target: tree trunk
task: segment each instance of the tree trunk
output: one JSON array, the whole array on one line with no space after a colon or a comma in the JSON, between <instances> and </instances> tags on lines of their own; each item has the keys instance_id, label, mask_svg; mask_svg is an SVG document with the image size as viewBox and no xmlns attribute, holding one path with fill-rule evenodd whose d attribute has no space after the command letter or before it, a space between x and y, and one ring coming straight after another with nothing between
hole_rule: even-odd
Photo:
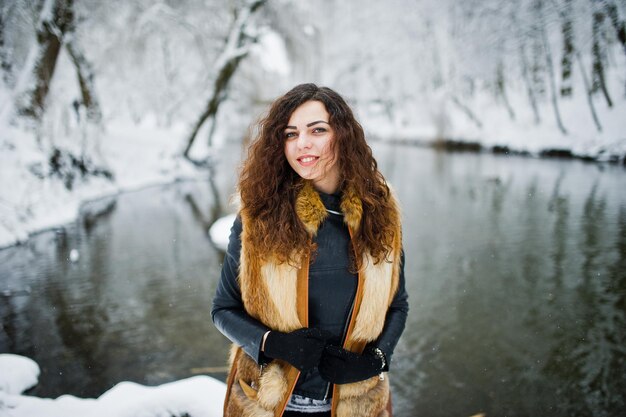
<instances>
[{"instance_id":1,"label":"tree trunk","mask_svg":"<svg viewBox=\"0 0 626 417\"><path fill-rule=\"evenodd\" d=\"M618 12L616 4L612 1L606 0L604 4L605 4L606 12L616 32L618 41L619 41L625 54L626 54L626 23L619 18ZM626 96L626 82L624 86L624 93Z\"/></svg>"},{"instance_id":2,"label":"tree trunk","mask_svg":"<svg viewBox=\"0 0 626 417\"><path fill-rule=\"evenodd\" d=\"M546 91L544 76L546 71L544 64L545 62L544 56L542 34L543 29L540 23L543 18L543 4L542 0L534 0L531 5L533 18L533 22L531 26L530 43L530 77L529 77L532 84L532 88L535 96L543 99Z\"/></svg>"},{"instance_id":3,"label":"tree trunk","mask_svg":"<svg viewBox=\"0 0 626 417\"><path fill-rule=\"evenodd\" d=\"M535 124L539 124L541 121L540 115L538 111L537 100L534 92L533 85L530 78L528 61L526 55L525 49L523 43L520 47L520 55L522 62L522 74L527 88L527 92L533 113L534 117Z\"/></svg>"},{"instance_id":4,"label":"tree trunk","mask_svg":"<svg viewBox=\"0 0 626 417\"><path fill-rule=\"evenodd\" d=\"M593 93L602 92L606 100L608 107L612 107L612 101L608 92L605 79L604 68L605 55L604 44L602 41L602 31L604 23L604 12L599 3L603 0L593 0L592 33L592 83L591 87Z\"/></svg>"},{"instance_id":5,"label":"tree trunk","mask_svg":"<svg viewBox=\"0 0 626 417\"><path fill-rule=\"evenodd\" d=\"M580 54L576 51L576 57L579 64L579 69L580 69L583 81L586 91L587 99L591 114L597 129L600 133L602 131L602 127L597 116L593 102L592 97L592 93L590 84L588 80L585 72L585 68Z\"/></svg>"},{"instance_id":6,"label":"tree trunk","mask_svg":"<svg viewBox=\"0 0 626 417\"><path fill-rule=\"evenodd\" d=\"M561 85L560 92L562 97L570 97L573 95L572 72L574 53L574 38L572 15L572 0L565 0L564 11L562 14L561 31L563 39L563 46L561 62Z\"/></svg>"},{"instance_id":7,"label":"tree trunk","mask_svg":"<svg viewBox=\"0 0 626 417\"><path fill-rule=\"evenodd\" d=\"M226 90L232 77L236 70L241 60L245 55L231 58L226 65L222 67L218 76L214 83L211 96L203 113L202 113L193 127L183 154L185 157L189 158L189 153L194 142L198 132L205 122L210 119L212 123L211 130L214 131L215 121L219 106L226 97ZM211 141L212 133L209 136L209 146L211 146Z\"/></svg>"},{"instance_id":8,"label":"tree trunk","mask_svg":"<svg viewBox=\"0 0 626 417\"><path fill-rule=\"evenodd\" d=\"M240 62L248 53L249 47L254 40L245 34L245 30L250 16L264 4L267 0L250 0L247 4L238 11L225 44L224 48L216 64L217 76L210 94L208 102L204 110L192 128L187 140L183 155L185 158L190 159L190 152L194 142L200 129L208 119L212 123L208 139L208 146L212 146L212 137L215 130L217 113L221 103L227 96L227 91L231 79L237 69Z\"/></svg>"},{"instance_id":9,"label":"tree trunk","mask_svg":"<svg viewBox=\"0 0 626 417\"><path fill-rule=\"evenodd\" d=\"M606 0L604 2L606 12L616 32L618 40L622 46L622 47L626 55L626 23L619 18L617 7L614 1Z\"/></svg>"},{"instance_id":10,"label":"tree trunk","mask_svg":"<svg viewBox=\"0 0 626 417\"><path fill-rule=\"evenodd\" d=\"M43 5L38 26L36 30L37 43L34 51L30 51L34 56L30 67L24 69L27 71L25 84L17 87L24 89L18 93L16 106L19 114L39 121L43 115L46 99L54 72L64 35L73 23L73 0L46 0Z\"/></svg>"},{"instance_id":11,"label":"tree trunk","mask_svg":"<svg viewBox=\"0 0 626 417\"><path fill-rule=\"evenodd\" d=\"M483 126L482 122L479 119L471 109L467 106L462 103L456 96L452 95L451 98L454 104L456 104L466 115L469 119L475 123L477 127L482 128Z\"/></svg>"},{"instance_id":12,"label":"tree trunk","mask_svg":"<svg viewBox=\"0 0 626 417\"><path fill-rule=\"evenodd\" d=\"M91 175L113 179L113 174L107 168L94 162L94 156L100 157L97 139L94 139L96 132L88 132L86 121L99 122L101 117L100 109L93 88L93 74L89 65L74 37L76 27L72 0L44 0L37 29L37 39L18 84L15 105L18 114L32 119L39 125L44 114L46 99L62 45L66 47L70 58L76 68L81 95L81 100L86 110L86 116L81 118L80 103L76 101L76 109L82 131L81 155L76 156L73 151L52 146L49 155L50 176L59 176L68 189L72 189L75 181L80 177ZM95 145L87 152L88 141Z\"/></svg>"},{"instance_id":13,"label":"tree trunk","mask_svg":"<svg viewBox=\"0 0 626 417\"><path fill-rule=\"evenodd\" d=\"M9 5L7 4L0 6L0 71L2 74L2 79L6 87L13 87L13 71L11 53L6 43L6 24L8 20L9 10Z\"/></svg>"},{"instance_id":14,"label":"tree trunk","mask_svg":"<svg viewBox=\"0 0 626 417\"><path fill-rule=\"evenodd\" d=\"M497 66L496 73L496 81L497 89L498 93L502 98L511 120L515 120L515 114L506 94L506 89L504 71L504 64L500 61Z\"/></svg>"},{"instance_id":15,"label":"tree trunk","mask_svg":"<svg viewBox=\"0 0 626 417\"><path fill-rule=\"evenodd\" d=\"M88 121L99 123L102 117L100 108L95 91L93 76L93 71L90 64L82 52L81 48L78 46L74 36L69 36L65 46L76 70L82 99L82 104L85 108Z\"/></svg>"},{"instance_id":16,"label":"tree trunk","mask_svg":"<svg viewBox=\"0 0 626 417\"><path fill-rule=\"evenodd\" d=\"M555 114L555 118L560 131L565 135L568 133L562 122L558 105L558 97L554 73L554 66L552 60L552 56L548 38L546 32L543 18L540 22L541 28L541 33L544 46L544 51L551 94L552 102L552 106Z\"/></svg>"}]
</instances>

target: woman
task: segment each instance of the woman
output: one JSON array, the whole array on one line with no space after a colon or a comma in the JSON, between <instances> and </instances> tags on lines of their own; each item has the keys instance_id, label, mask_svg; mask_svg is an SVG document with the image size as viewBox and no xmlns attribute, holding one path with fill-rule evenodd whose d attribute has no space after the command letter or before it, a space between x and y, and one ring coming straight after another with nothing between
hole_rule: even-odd
<instances>
[{"instance_id":1,"label":"woman","mask_svg":"<svg viewBox=\"0 0 626 417\"><path fill-rule=\"evenodd\" d=\"M364 138L363 130L345 101L334 90L303 83L275 101L260 125L258 136L251 146L240 176L241 211L234 224L212 310L212 317L217 328L233 342L224 416L387 416L390 411L389 384L383 373L388 371L393 351L404 328L408 307L404 283L399 210Z\"/></svg>"}]
</instances>

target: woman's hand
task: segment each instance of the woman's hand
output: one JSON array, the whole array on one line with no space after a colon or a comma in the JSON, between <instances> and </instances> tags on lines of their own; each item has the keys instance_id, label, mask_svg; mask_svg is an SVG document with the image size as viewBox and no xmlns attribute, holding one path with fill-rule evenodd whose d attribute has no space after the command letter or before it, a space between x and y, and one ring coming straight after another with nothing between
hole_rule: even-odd
<instances>
[{"instance_id":1,"label":"woman's hand","mask_svg":"<svg viewBox=\"0 0 626 417\"><path fill-rule=\"evenodd\" d=\"M325 346L327 341L331 335L327 332L314 328L304 328L288 333L283 333L276 331L270 331L268 334L264 344L264 354L271 358L284 360L301 371L306 371L318 366Z\"/></svg>"},{"instance_id":2,"label":"woman's hand","mask_svg":"<svg viewBox=\"0 0 626 417\"><path fill-rule=\"evenodd\" d=\"M345 384L365 380L381 373L385 365L384 355L380 351L376 352L374 348L366 348L363 354L351 352L336 346L328 345L324 350L319 366L319 370L322 377L329 382L337 384Z\"/></svg>"}]
</instances>

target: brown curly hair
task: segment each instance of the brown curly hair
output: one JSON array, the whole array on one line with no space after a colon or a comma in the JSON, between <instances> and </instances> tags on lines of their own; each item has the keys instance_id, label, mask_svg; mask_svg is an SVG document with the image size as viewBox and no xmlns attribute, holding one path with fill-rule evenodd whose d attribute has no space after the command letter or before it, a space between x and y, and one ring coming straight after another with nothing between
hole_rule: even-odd
<instances>
[{"instance_id":1,"label":"brown curly hair","mask_svg":"<svg viewBox=\"0 0 626 417\"><path fill-rule=\"evenodd\" d=\"M342 97L332 89L311 84L302 84L295 87L272 103L268 113L260 122L257 136L250 145L247 158L243 164L238 185L243 211L255 221L255 236L250 236L260 253L272 253L279 262L295 262L294 255L302 254L312 248L308 233L296 214L294 206L297 195L305 181L291 168L285 156L285 138L284 131L294 110L306 101L318 101L324 104L330 117L329 121L335 136L331 143L340 174L339 190L349 187L361 199L363 211L360 227L352 238L356 256L352 259L357 270L361 268L362 255L368 251L377 264L386 259L391 251L395 236L388 217L392 213L396 213L394 203L384 177L379 171L370 147L366 143L363 128L355 118L351 109Z\"/></svg>"}]
</instances>

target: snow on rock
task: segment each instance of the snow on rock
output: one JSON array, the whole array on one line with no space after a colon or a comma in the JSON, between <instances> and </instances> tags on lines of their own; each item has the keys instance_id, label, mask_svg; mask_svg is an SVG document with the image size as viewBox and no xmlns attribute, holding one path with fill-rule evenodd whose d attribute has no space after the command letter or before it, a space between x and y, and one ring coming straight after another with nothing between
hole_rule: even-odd
<instances>
[{"instance_id":1,"label":"snow on rock","mask_svg":"<svg viewBox=\"0 0 626 417\"><path fill-rule=\"evenodd\" d=\"M220 218L213 223L209 230L209 235L212 242L221 250L226 251L228 244L229 240L230 230L236 218L236 214L231 214Z\"/></svg>"},{"instance_id":2,"label":"snow on rock","mask_svg":"<svg viewBox=\"0 0 626 417\"><path fill-rule=\"evenodd\" d=\"M40 369L36 362L28 358L13 354L0 354L0 393L19 394L37 384ZM0 400L0 411L2 409Z\"/></svg>"},{"instance_id":3,"label":"snow on rock","mask_svg":"<svg viewBox=\"0 0 626 417\"><path fill-rule=\"evenodd\" d=\"M78 417L82 416L97 417L166 417L186 415L197 417L217 417L222 415L222 408L226 390L225 384L211 377L205 376L197 376L153 387L149 387L130 382L121 382L96 399L83 399L66 394L56 399L50 399L19 395L24 389L36 384L39 371L37 364L31 360L17 355L1 354L0 359L0 416L15 417ZM11 388L5 390L5 385Z\"/></svg>"}]
</instances>

